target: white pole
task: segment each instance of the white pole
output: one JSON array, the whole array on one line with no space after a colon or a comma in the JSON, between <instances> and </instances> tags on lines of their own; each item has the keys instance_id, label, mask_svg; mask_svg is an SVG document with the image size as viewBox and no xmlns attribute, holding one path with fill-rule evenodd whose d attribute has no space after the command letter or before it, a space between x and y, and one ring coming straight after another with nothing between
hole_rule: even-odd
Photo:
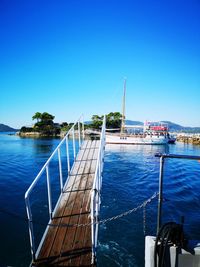
<instances>
[{"instance_id":1,"label":"white pole","mask_svg":"<svg viewBox=\"0 0 200 267\"><path fill-rule=\"evenodd\" d=\"M48 197L49 215L50 219L52 219L52 204L51 199L52 201L51 194L51 189L50 180L49 169L49 165L47 165L46 168L47 185Z\"/></svg>"},{"instance_id":2,"label":"white pole","mask_svg":"<svg viewBox=\"0 0 200 267\"><path fill-rule=\"evenodd\" d=\"M60 184L61 194L63 191L63 182L62 167L61 157L60 146L58 149L58 153L59 167L60 180Z\"/></svg>"},{"instance_id":3,"label":"white pole","mask_svg":"<svg viewBox=\"0 0 200 267\"><path fill-rule=\"evenodd\" d=\"M74 161L76 157L76 153L75 142L75 138L74 127L73 129L73 147L74 157Z\"/></svg>"},{"instance_id":4,"label":"white pole","mask_svg":"<svg viewBox=\"0 0 200 267\"><path fill-rule=\"evenodd\" d=\"M68 171L68 175L70 172L70 162L69 153L69 149L68 136L66 138L66 149L67 161Z\"/></svg>"},{"instance_id":5,"label":"white pole","mask_svg":"<svg viewBox=\"0 0 200 267\"><path fill-rule=\"evenodd\" d=\"M81 142L80 129L80 121L78 121L78 130L79 144L79 150L81 146Z\"/></svg>"}]
</instances>

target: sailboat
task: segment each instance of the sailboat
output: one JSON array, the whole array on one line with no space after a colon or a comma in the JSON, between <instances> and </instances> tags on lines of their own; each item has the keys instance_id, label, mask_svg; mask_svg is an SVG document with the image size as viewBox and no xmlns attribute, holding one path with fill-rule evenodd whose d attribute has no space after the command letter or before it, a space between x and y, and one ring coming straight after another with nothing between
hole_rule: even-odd
<instances>
[{"instance_id":1,"label":"sailboat","mask_svg":"<svg viewBox=\"0 0 200 267\"><path fill-rule=\"evenodd\" d=\"M122 115L121 128L119 133L106 133L106 143L109 144L128 144L132 145L136 144L157 145L164 145L168 143L169 135L168 130L168 126L166 123L160 122L148 122L146 121L143 126L139 125L140 126L131 126L131 128L136 128L142 130L139 134L132 133L128 132L128 128L130 128L130 127L126 126L125 107L126 93L126 78L124 81L124 90L122 106Z\"/></svg>"}]
</instances>

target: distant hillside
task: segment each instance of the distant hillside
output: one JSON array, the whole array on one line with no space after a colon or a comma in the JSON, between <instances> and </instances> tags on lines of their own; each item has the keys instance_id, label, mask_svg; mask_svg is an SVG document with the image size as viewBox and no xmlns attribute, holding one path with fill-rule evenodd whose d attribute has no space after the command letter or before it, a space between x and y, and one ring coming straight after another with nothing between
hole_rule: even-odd
<instances>
[{"instance_id":1,"label":"distant hillside","mask_svg":"<svg viewBox=\"0 0 200 267\"><path fill-rule=\"evenodd\" d=\"M173 132L177 132L194 133L200 133L200 127L185 127L178 124L174 123L170 121L161 121L168 124L169 128L170 131ZM143 125L143 122L140 121L126 120L126 125ZM92 121L85 121L85 125L86 124L88 125L92 123Z\"/></svg>"},{"instance_id":2,"label":"distant hillside","mask_svg":"<svg viewBox=\"0 0 200 267\"><path fill-rule=\"evenodd\" d=\"M0 124L0 132L15 132L18 130L16 129L15 129L6 125L2 124Z\"/></svg>"},{"instance_id":3,"label":"distant hillside","mask_svg":"<svg viewBox=\"0 0 200 267\"><path fill-rule=\"evenodd\" d=\"M143 125L143 122L138 121L126 120L126 125ZM87 125L89 125L93 122L91 121L86 121L84 123Z\"/></svg>"},{"instance_id":4,"label":"distant hillside","mask_svg":"<svg viewBox=\"0 0 200 267\"><path fill-rule=\"evenodd\" d=\"M85 126L86 125L89 125L93 122L91 121L84 121Z\"/></svg>"},{"instance_id":5,"label":"distant hillside","mask_svg":"<svg viewBox=\"0 0 200 267\"><path fill-rule=\"evenodd\" d=\"M178 124L174 123L170 121L161 121L168 124L170 131L182 131L184 127Z\"/></svg>"},{"instance_id":6,"label":"distant hillside","mask_svg":"<svg viewBox=\"0 0 200 267\"><path fill-rule=\"evenodd\" d=\"M200 133L200 127L185 127L178 124L172 123L174 122L166 121L162 121L168 124L170 131L180 132L193 133Z\"/></svg>"},{"instance_id":7,"label":"distant hillside","mask_svg":"<svg viewBox=\"0 0 200 267\"><path fill-rule=\"evenodd\" d=\"M170 121L161 121L168 124L169 128L170 131L173 132L177 132L194 133L200 133L200 127L185 127L178 124L174 123ZM138 121L126 120L126 125L143 125L143 122Z\"/></svg>"},{"instance_id":8,"label":"distant hillside","mask_svg":"<svg viewBox=\"0 0 200 267\"><path fill-rule=\"evenodd\" d=\"M126 125L143 125L143 122L139 121L126 120Z\"/></svg>"}]
</instances>

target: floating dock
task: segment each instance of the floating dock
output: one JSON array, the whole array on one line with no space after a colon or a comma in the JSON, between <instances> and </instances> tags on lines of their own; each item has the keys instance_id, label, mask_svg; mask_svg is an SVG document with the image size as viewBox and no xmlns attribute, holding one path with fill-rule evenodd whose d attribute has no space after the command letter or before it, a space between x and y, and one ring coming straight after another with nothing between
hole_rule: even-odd
<instances>
[{"instance_id":1,"label":"floating dock","mask_svg":"<svg viewBox=\"0 0 200 267\"><path fill-rule=\"evenodd\" d=\"M100 206L100 201L101 175L103 168L103 152L105 147L104 142L105 138L103 135L103 130L100 140L83 140L80 146L79 150L74 159L74 163L69 172L68 179L63 187L61 179L61 194L54 210L52 212L51 199L51 189L49 181L50 180L48 167L52 157L58 152L60 172L60 179L62 176L62 168L60 158L60 144L44 166L26 193L25 197L27 212L29 220L29 229L31 245L32 259L31 266L96 266L96 251L98 231L98 217ZM46 170L49 208L50 219L42 239L37 250L34 243L34 235L31 209L29 201L29 196L32 190L35 186L43 171ZM68 136L66 140L67 155L69 151L68 147ZM74 128L72 136L74 137ZM72 144L75 144L74 139Z\"/></svg>"},{"instance_id":2,"label":"floating dock","mask_svg":"<svg viewBox=\"0 0 200 267\"><path fill-rule=\"evenodd\" d=\"M91 226L78 226L78 225L91 223L90 212L90 194L93 185L99 146L99 141L91 141L89 140L84 142L82 147L79 152L76 160L69 177L68 182L64 188L62 197L59 202L54 216L50 225L39 254L36 260L36 266L52 265L59 266L90 266L92 257Z\"/></svg>"}]
</instances>

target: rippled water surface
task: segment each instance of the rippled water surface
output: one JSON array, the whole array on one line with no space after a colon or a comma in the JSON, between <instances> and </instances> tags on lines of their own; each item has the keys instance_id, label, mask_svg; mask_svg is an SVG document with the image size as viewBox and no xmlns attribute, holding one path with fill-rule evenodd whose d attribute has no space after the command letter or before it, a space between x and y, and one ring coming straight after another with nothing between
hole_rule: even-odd
<instances>
[{"instance_id":1,"label":"rippled water surface","mask_svg":"<svg viewBox=\"0 0 200 267\"><path fill-rule=\"evenodd\" d=\"M0 207L0 266L28 266L30 259L30 249L27 222L22 218L26 217L24 201L24 194L38 172L60 140L56 139L42 139L22 138L12 135L0 134ZM106 147L102 192L101 215L102 219L111 217L138 206L144 201L158 191L159 159L154 156L156 152L165 153L172 153L194 155L200 155L200 147L178 143L176 145L158 146L137 145L133 146L114 146L110 145ZM122 218L100 225L99 232L98 263L99 267L130 266L140 267L144 266L144 234L155 234L157 215L157 200L155 199L146 207L145 218L143 213L143 209ZM164 172L164 208L163 221L180 221L181 216L185 216L185 231L190 239L200 239L200 229L199 225L200 217L200 162L188 160L167 159ZM32 202L35 207L34 219L37 223L35 230L39 238L45 228L43 224L47 222L46 182L42 180L39 189L35 191ZM58 195L58 179L54 178L53 183L55 195ZM52 166L52 172L57 172L57 166Z\"/></svg>"}]
</instances>

